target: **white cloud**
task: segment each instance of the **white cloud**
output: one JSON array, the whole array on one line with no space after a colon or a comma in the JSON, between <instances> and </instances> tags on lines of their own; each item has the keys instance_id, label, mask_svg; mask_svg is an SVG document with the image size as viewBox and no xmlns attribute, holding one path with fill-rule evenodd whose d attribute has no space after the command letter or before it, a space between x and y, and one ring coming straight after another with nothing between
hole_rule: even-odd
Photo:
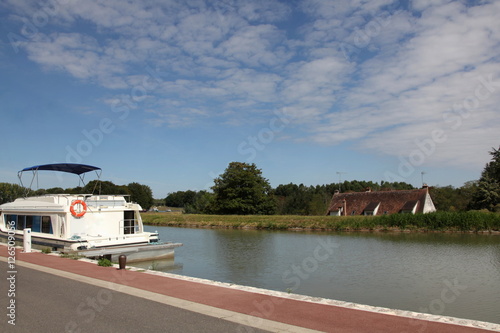
<instances>
[{"instance_id":1,"label":"white cloud","mask_svg":"<svg viewBox=\"0 0 500 333\"><path fill-rule=\"evenodd\" d=\"M500 78L496 57L499 50L500 35L494 27L499 27L500 10L497 3L476 7L468 7L455 1L438 7L427 6L421 17L412 22L412 37L400 41L392 54L384 50L358 65L359 81L351 83L355 86L346 92L342 110L333 112L313 129L311 138L318 142L336 144L356 139L359 147L368 151L398 156L406 154L417 148L415 140L428 138L432 129L443 128L450 139L439 143L435 153L427 158L426 163L438 163L449 165L459 160L468 165L484 164L484 160L471 158L488 149L495 139L493 133L498 132L499 126L497 105L500 101L500 85L487 99L478 101L474 94L480 83L477 79L490 73ZM454 110L454 104L475 105L467 119L456 118L462 116L454 114L455 119L462 119L460 126L455 126L459 120L446 122L443 118ZM409 25L404 23L405 34ZM395 28L389 24L385 30ZM469 144L462 144L465 139Z\"/></svg>"},{"instance_id":2,"label":"white cloud","mask_svg":"<svg viewBox=\"0 0 500 333\"><path fill-rule=\"evenodd\" d=\"M116 59L105 54L95 38L89 36L76 33L61 33L45 36L42 35L40 39L33 40L24 45L30 59L40 64L46 69L62 71L66 72L76 78L86 80L96 80L102 85L109 88L125 88L124 82L120 77L125 71L125 65L114 60Z\"/></svg>"},{"instance_id":3,"label":"white cloud","mask_svg":"<svg viewBox=\"0 0 500 333\"><path fill-rule=\"evenodd\" d=\"M455 130L449 116L461 117L454 108L454 104L471 102L480 83L477 79L492 74L495 82L500 82L499 58L500 50L500 1L441 1L343 0L339 1L305 0L293 4L283 1L262 0L192 1L106 1L90 0L85 2L71 1L55 9L37 36L20 45L30 59L46 69L62 71L75 78L95 83L112 90L107 96L127 94L148 75L146 68L162 68L156 85L147 91L148 102L144 105L151 123L168 126L191 126L212 118L226 124L241 124L243 119L255 118L264 122L266 113L272 117L272 111L286 106L294 120L290 126L295 132L286 134L322 144L356 143L359 149L386 155L403 155L415 149L415 139L426 139L433 128L445 128L449 139L439 145L429 162L469 164L476 151L489 149L499 128L500 86L481 101ZM16 21L41 9L35 1L4 2L3 7L11 10L10 20Z\"/></svg>"},{"instance_id":4,"label":"white cloud","mask_svg":"<svg viewBox=\"0 0 500 333\"><path fill-rule=\"evenodd\" d=\"M325 57L327 58L316 59L295 64L289 66L287 79L283 82L281 95L284 103L289 106L294 106L293 110L298 110L303 109L301 116L299 111L295 112L296 121L300 119L305 119L309 122L313 119L322 120L317 117L329 111L330 109L342 94L343 85L348 75L352 70L352 65L346 62L345 59L338 57ZM312 114L310 110L315 110ZM311 118L314 113L315 117Z\"/></svg>"},{"instance_id":5,"label":"white cloud","mask_svg":"<svg viewBox=\"0 0 500 333\"><path fill-rule=\"evenodd\" d=\"M263 22L273 22L280 21L284 19L290 14L291 10L287 3L282 3L277 1L261 0L248 1L244 0L241 0L232 5L238 8L238 14L239 14L246 19L252 22L254 21Z\"/></svg>"},{"instance_id":6,"label":"white cloud","mask_svg":"<svg viewBox=\"0 0 500 333\"><path fill-rule=\"evenodd\" d=\"M237 31L219 46L222 51L223 57L229 60L236 60L250 67L267 66L276 66L282 64L287 61L290 57L280 46L284 39L283 33L279 31L276 27L269 25L261 25L257 26L247 26Z\"/></svg>"}]
</instances>

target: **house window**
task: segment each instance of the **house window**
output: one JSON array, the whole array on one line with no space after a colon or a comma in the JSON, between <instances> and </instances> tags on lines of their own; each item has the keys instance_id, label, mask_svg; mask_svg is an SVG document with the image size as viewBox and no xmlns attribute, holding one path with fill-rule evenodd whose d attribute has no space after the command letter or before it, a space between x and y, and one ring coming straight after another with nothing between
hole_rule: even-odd
<instances>
[{"instance_id":1,"label":"house window","mask_svg":"<svg viewBox=\"0 0 500 333\"><path fill-rule=\"evenodd\" d=\"M352 217L354 214L355 216L356 210L353 210L351 213Z\"/></svg>"},{"instance_id":2,"label":"house window","mask_svg":"<svg viewBox=\"0 0 500 333\"><path fill-rule=\"evenodd\" d=\"M340 216L342 215L343 209L344 208L340 207L336 210L330 211L330 216Z\"/></svg>"}]
</instances>

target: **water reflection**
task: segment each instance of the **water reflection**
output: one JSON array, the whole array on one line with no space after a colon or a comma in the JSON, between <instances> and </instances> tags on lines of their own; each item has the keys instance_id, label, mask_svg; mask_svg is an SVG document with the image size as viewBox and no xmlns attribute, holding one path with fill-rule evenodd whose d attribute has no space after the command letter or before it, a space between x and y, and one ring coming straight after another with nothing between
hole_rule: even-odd
<instances>
[{"instance_id":1,"label":"water reflection","mask_svg":"<svg viewBox=\"0 0 500 333\"><path fill-rule=\"evenodd\" d=\"M222 230L146 227L152 230L157 229L164 240L173 240L184 243L183 247L176 249L175 263L181 266L173 268L170 272L196 277L282 291L293 288L296 293L386 307L454 316L500 323L500 312L497 307L500 302L500 236L495 235L420 233L333 233L275 232L248 230ZM442 294L456 296L452 302L439 303ZM323 249L320 244L338 244L329 252ZM457 295L448 293L450 285L458 285ZM441 303L445 305L443 309L430 306Z\"/></svg>"},{"instance_id":2,"label":"water reflection","mask_svg":"<svg viewBox=\"0 0 500 333\"><path fill-rule=\"evenodd\" d=\"M218 267L227 273L226 279L229 281L240 281L244 284L251 283L252 280L259 279L267 274L272 268L268 256L277 252L275 246L276 242L273 239L272 234L259 232L254 230L214 230L214 236L215 248L214 259Z\"/></svg>"}]
</instances>

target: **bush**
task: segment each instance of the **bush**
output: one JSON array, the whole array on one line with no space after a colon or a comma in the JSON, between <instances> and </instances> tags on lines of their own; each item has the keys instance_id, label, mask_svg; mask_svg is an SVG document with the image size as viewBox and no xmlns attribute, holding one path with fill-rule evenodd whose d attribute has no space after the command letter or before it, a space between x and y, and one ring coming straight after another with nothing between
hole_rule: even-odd
<instances>
[{"instance_id":1,"label":"bush","mask_svg":"<svg viewBox=\"0 0 500 333\"><path fill-rule=\"evenodd\" d=\"M112 263L109 259L105 258L100 258L98 261L98 266L107 267L113 266L112 265Z\"/></svg>"},{"instance_id":2,"label":"bush","mask_svg":"<svg viewBox=\"0 0 500 333\"><path fill-rule=\"evenodd\" d=\"M74 260L78 260L84 258L85 256L77 254L78 253L60 253L60 257L62 258L66 258Z\"/></svg>"},{"instance_id":3,"label":"bush","mask_svg":"<svg viewBox=\"0 0 500 333\"><path fill-rule=\"evenodd\" d=\"M377 217L379 225L385 225L392 227L397 227L401 229L406 229L410 227L415 227L430 230L451 230L464 231L499 230L500 226L500 215L488 212L474 211L466 212L437 212L425 214L393 214L393 215Z\"/></svg>"}]
</instances>

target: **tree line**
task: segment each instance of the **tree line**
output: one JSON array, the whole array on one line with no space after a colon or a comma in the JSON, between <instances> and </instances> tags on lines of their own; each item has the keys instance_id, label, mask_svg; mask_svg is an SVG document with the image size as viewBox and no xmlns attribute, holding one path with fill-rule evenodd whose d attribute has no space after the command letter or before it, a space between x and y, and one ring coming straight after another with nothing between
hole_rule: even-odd
<instances>
[{"instance_id":1,"label":"tree line","mask_svg":"<svg viewBox=\"0 0 500 333\"><path fill-rule=\"evenodd\" d=\"M370 181L345 181L341 184L335 183L313 186L298 185L292 183L278 186L274 189L270 187L268 180L262 177L262 172L253 164L232 162L221 176L214 180L213 192L203 191L179 191L169 194L165 199L165 205L171 207L183 207L186 213L221 214L253 214L306 215L321 215L325 214L331 199L336 190L343 192L357 192L369 189L373 191L398 190L408 190L415 189L412 185L404 182L384 182L378 183ZM429 190L437 211L454 212L473 210L486 210L494 212L500 212L500 149L493 149L490 153L492 160L486 164L479 180L466 182L462 187L456 188L452 186L433 187Z\"/></svg>"},{"instance_id":2,"label":"tree line","mask_svg":"<svg viewBox=\"0 0 500 333\"><path fill-rule=\"evenodd\" d=\"M321 215L325 214L332 196L337 189L343 192L349 192L362 191L368 188L372 190L397 190L414 189L413 185L402 182L385 182L377 183L370 181L345 181L341 184L335 183L325 185L309 186L302 184L298 185L293 183L280 185L273 189L270 185L268 180L262 176L262 171L253 164L237 162L231 162L223 174L216 178L211 192L207 191L179 191L171 193L165 198L165 206L170 207L183 207L185 213L218 214L234 214L247 215L252 214L269 215L273 214L286 215Z\"/></svg>"}]
</instances>

